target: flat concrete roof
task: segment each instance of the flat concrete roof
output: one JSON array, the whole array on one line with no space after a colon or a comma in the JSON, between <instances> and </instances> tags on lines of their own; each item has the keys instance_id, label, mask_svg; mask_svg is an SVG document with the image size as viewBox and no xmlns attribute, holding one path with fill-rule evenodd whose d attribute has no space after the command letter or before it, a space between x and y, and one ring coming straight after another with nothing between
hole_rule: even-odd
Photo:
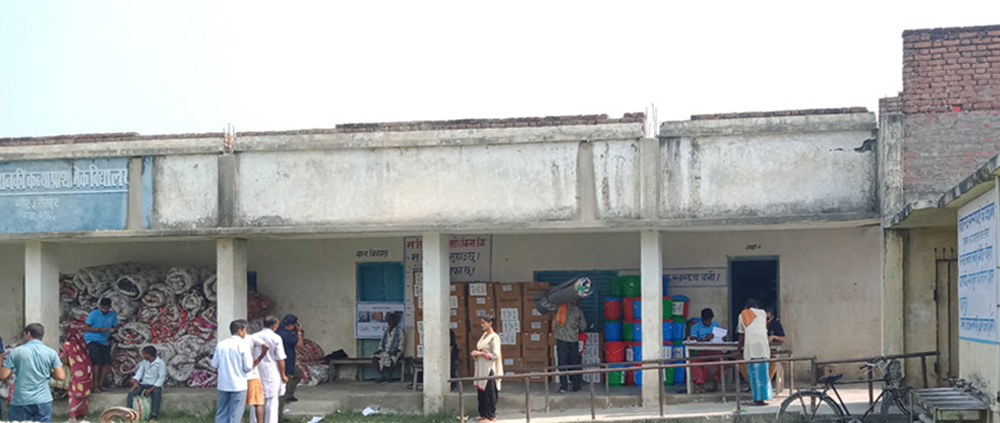
<instances>
[{"instance_id":1,"label":"flat concrete roof","mask_svg":"<svg viewBox=\"0 0 1000 423\"><path fill-rule=\"evenodd\" d=\"M928 201L913 203L907 206L901 211L889 219L888 227L903 229L909 228L957 226L957 213L958 209L994 187L1000 174L1000 155L996 155L955 186L947 191L936 201Z\"/></svg>"}]
</instances>

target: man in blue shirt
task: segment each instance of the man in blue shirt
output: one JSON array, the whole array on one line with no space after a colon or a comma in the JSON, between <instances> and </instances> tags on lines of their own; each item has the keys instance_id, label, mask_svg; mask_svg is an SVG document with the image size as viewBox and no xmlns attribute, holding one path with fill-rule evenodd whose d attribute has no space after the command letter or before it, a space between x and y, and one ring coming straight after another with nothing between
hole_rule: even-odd
<instances>
[{"instance_id":1,"label":"man in blue shirt","mask_svg":"<svg viewBox=\"0 0 1000 423\"><path fill-rule=\"evenodd\" d=\"M701 310L701 321L696 323L691 327L689 340L699 342L711 342L714 338L714 329L719 327L718 323L714 321L714 312L709 308ZM714 373L714 381L718 383L721 373L718 368L712 367L691 367L691 375L695 384L695 393L705 393L705 383L710 373ZM695 351L695 356L700 357L722 354L720 351L712 351L702 350L700 351ZM713 359L707 359L703 360L694 360L691 362L703 362L716 361Z\"/></svg>"},{"instance_id":2,"label":"man in blue shirt","mask_svg":"<svg viewBox=\"0 0 1000 423\"><path fill-rule=\"evenodd\" d=\"M7 354L0 369L0 380L8 380L12 374L16 374L17 379L11 399L8 419L12 421L26 421L51 422L52 408L52 397L50 389L50 377L63 382L67 376L63 369L58 353L41 342L44 336L44 327L36 322L25 327L24 332L26 342Z\"/></svg>"},{"instance_id":3,"label":"man in blue shirt","mask_svg":"<svg viewBox=\"0 0 1000 423\"><path fill-rule=\"evenodd\" d=\"M166 364L162 359L157 357L157 350L152 346L147 346L142 349L142 355L144 360L140 363L136 373L132 380L132 386L127 398L127 406L132 409L134 397L139 395L151 397L151 406L150 419L155 421L158 417L158 413L162 398L162 388L166 378L167 374Z\"/></svg>"},{"instance_id":4,"label":"man in blue shirt","mask_svg":"<svg viewBox=\"0 0 1000 423\"><path fill-rule=\"evenodd\" d=\"M109 340L110 331L118 325L117 314L111 310L111 301L108 297L99 302L99 308L91 311L85 322L84 329L84 339L86 343L92 366L93 380L93 388L94 393L103 391L105 382L111 371L111 350Z\"/></svg>"},{"instance_id":5,"label":"man in blue shirt","mask_svg":"<svg viewBox=\"0 0 1000 423\"><path fill-rule=\"evenodd\" d=\"M304 346L304 331L296 316L292 314L288 314L283 319L280 327L276 332L282 339L286 355L285 364L285 372L289 380L286 386L286 391L279 401L279 412L283 412L287 403L297 401L294 395L297 386L303 378L303 372L296 367L296 348Z\"/></svg>"}]
</instances>

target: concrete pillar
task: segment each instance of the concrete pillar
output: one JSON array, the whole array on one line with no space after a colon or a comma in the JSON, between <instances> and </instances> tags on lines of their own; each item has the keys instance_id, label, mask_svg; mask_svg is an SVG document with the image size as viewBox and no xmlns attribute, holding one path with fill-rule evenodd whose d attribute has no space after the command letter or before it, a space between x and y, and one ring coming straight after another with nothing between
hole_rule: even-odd
<instances>
[{"instance_id":1,"label":"concrete pillar","mask_svg":"<svg viewBox=\"0 0 1000 423\"><path fill-rule=\"evenodd\" d=\"M906 235L905 230L893 229L884 229L882 241L882 290L881 295L882 325L882 354L903 354L905 350L904 321L904 266Z\"/></svg>"},{"instance_id":2,"label":"concrete pillar","mask_svg":"<svg viewBox=\"0 0 1000 423\"><path fill-rule=\"evenodd\" d=\"M642 314L642 338L643 342L642 355L642 360L657 360L662 358L662 347L663 333L662 328L663 312L662 308L663 304L662 277L663 276L661 234L659 230L643 230L641 234L641 274L642 302L641 306ZM658 371L654 370L647 370L643 372L642 403L644 407L658 406L660 390Z\"/></svg>"},{"instance_id":3,"label":"concrete pillar","mask_svg":"<svg viewBox=\"0 0 1000 423\"><path fill-rule=\"evenodd\" d=\"M245 239L231 238L217 239L217 289L218 293L217 314L218 318L217 339L222 340L227 339L232 335L228 325L234 320L247 318L247 243Z\"/></svg>"},{"instance_id":4,"label":"concrete pillar","mask_svg":"<svg viewBox=\"0 0 1000 423\"><path fill-rule=\"evenodd\" d=\"M450 377L449 326L449 286L450 282L449 249L449 236L441 233L426 233L422 236L424 321L424 393L423 402L425 414L440 412L444 409L445 394L448 390L448 381Z\"/></svg>"},{"instance_id":5,"label":"concrete pillar","mask_svg":"<svg viewBox=\"0 0 1000 423\"><path fill-rule=\"evenodd\" d=\"M54 349L58 349L59 343L59 268L58 245L35 240L26 241L25 248L24 309L24 317L25 325L32 323L39 323L43 325L46 333L43 342Z\"/></svg>"}]
</instances>

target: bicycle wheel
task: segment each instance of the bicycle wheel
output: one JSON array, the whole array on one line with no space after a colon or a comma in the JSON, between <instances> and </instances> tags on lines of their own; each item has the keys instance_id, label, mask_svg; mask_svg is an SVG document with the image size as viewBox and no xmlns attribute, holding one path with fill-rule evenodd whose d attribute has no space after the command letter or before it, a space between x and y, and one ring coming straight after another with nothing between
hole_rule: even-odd
<instances>
[{"instance_id":1,"label":"bicycle wheel","mask_svg":"<svg viewBox=\"0 0 1000 423\"><path fill-rule=\"evenodd\" d=\"M905 398L901 396L902 392L898 392L894 390L890 390L885 393L882 400L881 417L881 422L888 422L893 408L895 408L903 415L909 415L910 411L909 412L908 396Z\"/></svg>"},{"instance_id":2,"label":"bicycle wheel","mask_svg":"<svg viewBox=\"0 0 1000 423\"><path fill-rule=\"evenodd\" d=\"M845 413L837 403L830 397L820 392L810 391L805 391L796 393L791 395L783 401L776 416L776 422L790 421L791 417L782 420L783 416L789 414L800 413L804 421L811 423L820 423L841 422L845 420Z\"/></svg>"}]
</instances>

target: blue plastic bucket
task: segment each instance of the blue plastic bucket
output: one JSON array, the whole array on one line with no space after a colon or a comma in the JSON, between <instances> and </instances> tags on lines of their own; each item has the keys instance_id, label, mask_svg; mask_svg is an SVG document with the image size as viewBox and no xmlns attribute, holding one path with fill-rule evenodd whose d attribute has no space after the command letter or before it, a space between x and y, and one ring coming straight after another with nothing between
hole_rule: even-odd
<instances>
[{"instance_id":1,"label":"blue plastic bucket","mask_svg":"<svg viewBox=\"0 0 1000 423\"><path fill-rule=\"evenodd\" d=\"M674 374L674 383L677 384L684 383L686 371L681 368L676 368ZM673 351L673 358L675 359L684 357L685 347L683 344L675 344ZM684 361L675 361L675 363L684 363Z\"/></svg>"},{"instance_id":2,"label":"blue plastic bucket","mask_svg":"<svg viewBox=\"0 0 1000 423\"><path fill-rule=\"evenodd\" d=\"M633 345L632 348L633 354L632 352L633 359L631 360L636 361L642 361L642 346L640 345Z\"/></svg>"},{"instance_id":3,"label":"blue plastic bucket","mask_svg":"<svg viewBox=\"0 0 1000 423\"><path fill-rule=\"evenodd\" d=\"M605 341L622 341L623 332L622 322L618 321L610 321L605 323Z\"/></svg>"},{"instance_id":4,"label":"blue plastic bucket","mask_svg":"<svg viewBox=\"0 0 1000 423\"><path fill-rule=\"evenodd\" d=\"M683 322L673 322L672 327L673 325L672 337L674 341L683 341L686 330L686 324Z\"/></svg>"},{"instance_id":5,"label":"blue plastic bucket","mask_svg":"<svg viewBox=\"0 0 1000 423\"><path fill-rule=\"evenodd\" d=\"M632 304L632 311L633 319L637 320L641 320L642 316L641 307L642 302L641 301L634 301Z\"/></svg>"},{"instance_id":6,"label":"blue plastic bucket","mask_svg":"<svg viewBox=\"0 0 1000 423\"><path fill-rule=\"evenodd\" d=\"M639 370L635 370L634 373L634 377L635 385L638 386L642 386L642 377L643 371Z\"/></svg>"},{"instance_id":7,"label":"blue plastic bucket","mask_svg":"<svg viewBox=\"0 0 1000 423\"><path fill-rule=\"evenodd\" d=\"M631 323L633 329L632 330L633 339L631 339L635 342L641 342L642 340L641 334L642 332L641 327L641 323Z\"/></svg>"},{"instance_id":8,"label":"blue plastic bucket","mask_svg":"<svg viewBox=\"0 0 1000 423\"><path fill-rule=\"evenodd\" d=\"M663 337L663 341L666 342L673 341L673 321L664 321L662 324Z\"/></svg>"}]
</instances>

